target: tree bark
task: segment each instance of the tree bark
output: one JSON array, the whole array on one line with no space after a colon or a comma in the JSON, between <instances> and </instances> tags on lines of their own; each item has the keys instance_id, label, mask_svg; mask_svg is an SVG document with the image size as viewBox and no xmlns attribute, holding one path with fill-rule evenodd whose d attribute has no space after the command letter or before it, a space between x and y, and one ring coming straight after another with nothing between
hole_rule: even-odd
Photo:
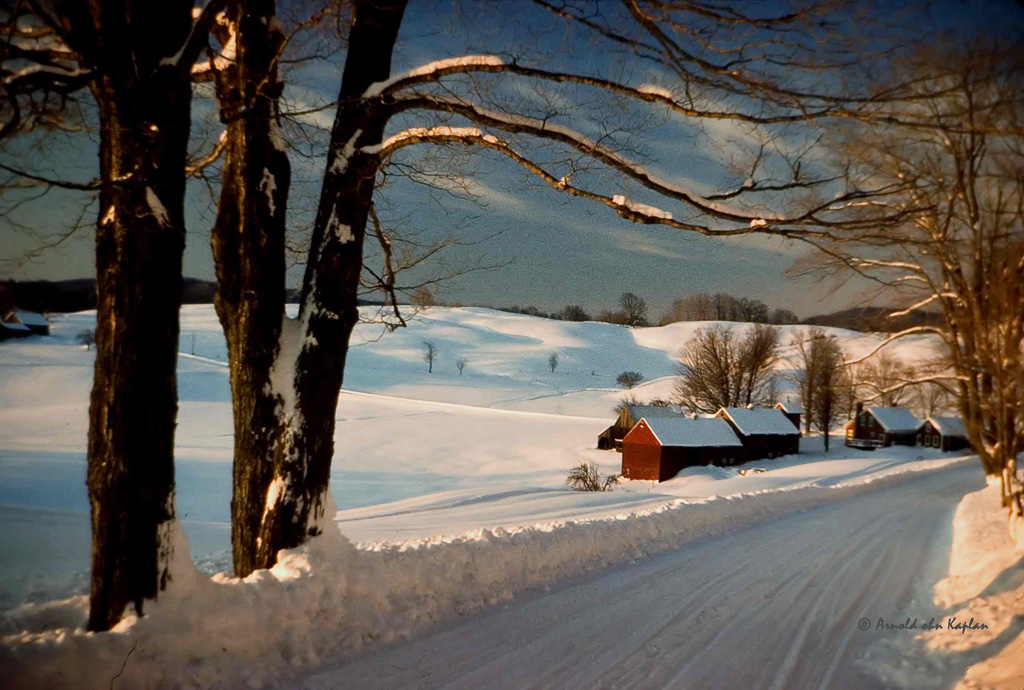
<instances>
[{"instance_id":1,"label":"tree bark","mask_svg":"<svg viewBox=\"0 0 1024 690\"><path fill-rule=\"evenodd\" d=\"M285 219L291 169L277 130L278 108L282 85L278 77L277 62L284 38L276 21L274 0L232 0L225 8L227 24L235 35L236 60L219 71L216 81L221 120L227 125L225 157L218 214L211 236L218 285L215 303L228 346L234 425L232 524L233 561L237 572L244 576L273 556L271 539L262 544L262 520L270 484L283 465L288 424L283 398L274 381L274 366L280 353L285 299Z\"/></svg>"},{"instance_id":2,"label":"tree bark","mask_svg":"<svg viewBox=\"0 0 1024 690\"><path fill-rule=\"evenodd\" d=\"M296 547L322 530L334 444L335 415L351 331L358 318L356 299L362 264L362 246L379 165L379 156L358 149L380 143L391 112L382 99L365 100L361 96L371 84L389 77L392 55L406 0L368 0L355 3L342 84L297 319L284 316L284 201L287 190L287 162L273 144L272 112L276 109L277 87L257 98L266 98L270 112L253 103L239 122L230 125L225 191L234 201L221 209L213 239L218 276L218 311L229 342L236 435L232 510L234 566L239 577L275 564L278 550ZM242 52L234 87L242 91L259 82L277 83L276 65L268 65L263 44L274 41L258 35L263 22L239 20L236 40ZM262 174L275 180L275 203L267 210L267 194L257 194ZM272 12L272 2L247 3L249 15ZM221 84L222 110L232 97Z\"/></svg>"},{"instance_id":3,"label":"tree bark","mask_svg":"<svg viewBox=\"0 0 1024 690\"><path fill-rule=\"evenodd\" d=\"M101 125L100 166L102 184L100 214L96 232L97 310L95 379L91 397L87 479L93 535L89 630L107 630L117 622L130 603L141 616L144 600L154 598L168 583L168 563L171 556L168 531L175 517L173 453L176 410L176 368L184 227L185 163L190 126L191 90L188 74L160 61L183 45L192 27L190 0L143 4L96 1L61 8L63 22L82 63L96 70L91 86L99 111Z\"/></svg>"}]
</instances>

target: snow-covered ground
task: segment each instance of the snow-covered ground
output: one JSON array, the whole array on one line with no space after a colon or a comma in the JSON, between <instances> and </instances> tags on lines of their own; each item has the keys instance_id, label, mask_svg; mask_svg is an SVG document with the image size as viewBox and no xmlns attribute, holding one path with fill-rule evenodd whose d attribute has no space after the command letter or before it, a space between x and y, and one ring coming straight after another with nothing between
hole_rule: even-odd
<instances>
[{"instance_id":1,"label":"snow-covered ground","mask_svg":"<svg viewBox=\"0 0 1024 690\"><path fill-rule=\"evenodd\" d=\"M804 483L832 475L854 475L934 452L925 451L883 456L838 448L827 457L809 452L795 461L777 461L772 472L754 477L698 472L657 487L645 484L602 497L564 492L563 471L581 461L596 461L605 472L618 472L620 455L595 450L596 437L613 419L612 407L626 393L613 384L621 370L638 370L649 380L633 392L643 400L671 393L675 353L702 323L686 323L636 330L600 323L569 323L475 308L428 310L407 328L382 337L380 326L362 325L356 329L337 415L339 444L331 481L343 532L355 541L459 534L481 526L517 525L580 516L602 516L679 497L695 498ZM95 323L92 312L56 317L52 337L0 343L0 553L6 557L0 581L0 608L84 591L89 555L88 503L84 489L87 410L94 355L75 343L75 334ZM231 436L231 414L224 341L212 305L183 307L179 371L180 414L176 445L177 503L194 555L209 572L228 567ZM836 330L850 353L863 353L880 341L877 336ZM900 355L909 360L929 355L929 340L921 338L900 345ZM423 340L433 341L439 350L432 375L421 358ZM560 359L555 373L548 370L548 356L556 351ZM460 377L454 363L460 356L468 361ZM796 327L783 327L785 344Z\"/></svg>"},{"instance_id":2,"label":"snow-covered ground","mask_svg":"<svg viewBox=\"0 0 1024 690\"><path fill-rule=\"evenodd\" d=\"M66 683L69 664L78 670L76 686L107 686L131 649L136 649L123 677L126 686L194 683L271 683L283 669L358 655L368 643L400 639L443 621L583 573L664 551L886 486L918 483L911 477L981 475L972 460L916 447L867 452L844 449L839 438L826 456L818 438L803 440L801 455L755 463L769 472L741 477L736 468L695 468L666 483L630 482L605 495L565 491L563 471L581 461L596 461L604 472L618 472L620 455L595 449L597 435L613 420L612 406L626 393L613 385L621 370L639 370L650 381L632 392L641 398L668 397L676 352L702 323L633 330L605 324L559 322L480 309L432 309L407 329L382 337L378 327L358 326L337 411L338 443L332 476L339 531L289 555L272 571L257 573L243 583L215 571L228 570L231 422L224 344L212 306L183 308L179 384L180 406L176 450L178 513L184 529L179 554L190 552L201 573L182 558L176 585L144 620L124 622L121 635L88 636L75 629L82 621L84 598L21 607L0 618L0 664L19 668L26 683ZM54 336L0 344L0 553L0 609L84 592L88 562L88 507L84 490L86 419L93 355L74 343L75 334L93 323L92 313L62 316L53 326ZM851 355L866 352L881 340L876 336L836 330ZM901 343L898 354L908 361L932 356L928 338ZM434 341L440 355L431 375L422 360L422 341ZM469 362L461 376L453 363L462 356ZM548 356L558 352L557 371L548 370ZM787 344L795 327L783 327Z\"/></svg>"}]
</instances>

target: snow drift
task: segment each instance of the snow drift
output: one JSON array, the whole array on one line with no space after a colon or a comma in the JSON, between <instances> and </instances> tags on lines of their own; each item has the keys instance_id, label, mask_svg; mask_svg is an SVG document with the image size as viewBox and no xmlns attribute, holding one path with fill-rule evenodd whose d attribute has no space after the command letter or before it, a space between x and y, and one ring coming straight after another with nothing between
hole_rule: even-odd
<instances>
[{"instance_id":1,"label":"snow drift","mask_svg":"<svg viewBox=\"0 0 1024 690\"><path fill-rule=\"evenodd\" d=\"M383 542L356 548L334 529L296 550L282 552L277 567L257 572L242 580L221 573L208 579L192 567L184 532L177 530L172 587L141 617L129 616L110 633L96 634L83 632L87 603L85 597L20 607L0 618L0 664L15 687L108 688L116 675L123 687L261 687L288 669L351 656L368 644L405 638L433 622L477 611L535 587L545 587L571 576L680 547L692 541L738 529L909 478L911 473L940 469L972 458L956 458L909 463L851 481L696 500L677 499L650 509L595 520L572 520L511 529L482 529L459 537Z\"/></svg>"}]
</instances>

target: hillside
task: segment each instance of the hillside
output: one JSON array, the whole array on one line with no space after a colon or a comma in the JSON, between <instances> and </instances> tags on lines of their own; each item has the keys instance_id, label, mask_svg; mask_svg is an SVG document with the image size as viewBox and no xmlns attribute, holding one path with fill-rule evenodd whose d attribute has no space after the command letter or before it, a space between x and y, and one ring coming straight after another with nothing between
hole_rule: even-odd
<instances>
[{"instance_id":1,"label":"hillside","mask_svg":"<svg viewBox=\"0 0 1024 690\"><path fill-rule=\"evenodd\" d=\"M596 461L606 474L619 471L619 455L595 450L596 437L613 419L612 408L627 392L614 385L616 375L626 369L640 371L649 380L632 392L643 399L671 394L677 349L705 322L633 330L601 323L570 323L476 308L433 308L394 334L384 334L379 324L357 326L337 410L337 454L331 476L342 531L355 541L456 534L482 527L612 515L683 497L696 497L813 482L828 476L890 470L918 454L878 457L836 449L824 460L813 439L804 442L811 455L777 462L772 471L755 479L739 477L734 470L702 470L655 487L643 482L611 494L575 494L563 491L564 470L581 461ZM26 598L43 598L83 588L89 547L88 505L84 489L87 410L95 355L75 343L74 335L95 323L93 312L56 316L52 336L0 342L0 552L22 554L9 565L0 584L0 609ZM176 443L177 506L195 555L208 571L227 567L232 424L224 341L212 305L183 307ZM850 354L862 354L880 341L879 335L833 330ZM929 353L927 337L901 342L899 354L909 361ZM431 375L422 359L422 342L434 341L439 355ZM548 356L555 351L560 361L554 373L548 369ZM781 327L786 344L801 326ZM468 360L462 376L455 367L457 357Z\"/></svg>"}]
</instances>

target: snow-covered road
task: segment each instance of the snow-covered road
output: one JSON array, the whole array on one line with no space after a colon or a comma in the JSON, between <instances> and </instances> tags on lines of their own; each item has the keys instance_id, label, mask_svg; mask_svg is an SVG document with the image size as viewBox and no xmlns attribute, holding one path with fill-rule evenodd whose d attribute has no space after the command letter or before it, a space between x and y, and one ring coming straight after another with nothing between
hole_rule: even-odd
<instances>
[{"instance_id":1,"label":"snow-covered road","mask_svg":"<svg viewBox=\"0 0 1024 690\"><path fill-rule=\"evenodd\" d=\"M785 517L763 525L689 545L680 550L564 583L553 591L524 596L508 606L438 626L416 640L398 644L339 667L325 666L284 682L287 687L328 688L538 687L737 688L885 687L856 660L881 637L912 633L875 630L879 618L894 621L943 615L931 598L933 584L944 575L948 564L952 514L960 498L983 485L977 467L960 465ZM861 618L869 620L870 630L860 630Z\"/></svg>"}]
</instances>

